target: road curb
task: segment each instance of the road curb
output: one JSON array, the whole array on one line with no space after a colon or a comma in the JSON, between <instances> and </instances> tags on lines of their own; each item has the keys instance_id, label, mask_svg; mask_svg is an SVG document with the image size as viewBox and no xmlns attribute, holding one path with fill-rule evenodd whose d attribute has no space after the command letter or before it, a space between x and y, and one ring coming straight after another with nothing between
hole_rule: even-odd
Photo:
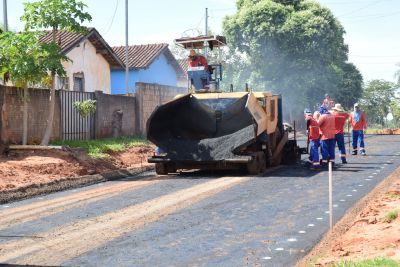
<instances>
[{"instance_id":1,"label":"road curb","mask_svg":"<svg viewBox=\"0 0 400 267\"><path fill-rule=\"evenodd\" d=\"M18 189L1 192L0 197L0 204L4 204L10 202L29 198L35 196L47 194L54 192L62 191L66 190L94 184L102 182L116 180L140 174L141 173L152 170L154 169L154 165L147 165L149 166L144 166L133 168L120 169L99 174L90 175L86 175L78 177L65 177L48 183L40 184L35 184L19 188Z\"/></svg>"}]
</instances>

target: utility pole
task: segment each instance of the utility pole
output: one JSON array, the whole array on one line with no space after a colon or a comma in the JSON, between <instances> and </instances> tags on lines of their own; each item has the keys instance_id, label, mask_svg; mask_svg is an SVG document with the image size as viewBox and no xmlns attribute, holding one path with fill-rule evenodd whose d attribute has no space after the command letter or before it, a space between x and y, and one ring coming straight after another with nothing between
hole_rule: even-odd
<instances>
[{"instance_id":1,"label":"utility pole","mask_svg":"<svg viewBox=\"0 0 400 267\"><path fill-rule=\"evenodd\" d=\"M206 8L205 11L205 36L209 35L208 34L208 8ZM204 57L207 58L207 46L205 45L209 45L205 43L204 52Z\"/></svg>"},{"instance_id":2,"label":"utility pole","mask_svg":"<svg viewBox=\"0 0 400 267\"><path fill-rule=\"evenodd\" d=\"M125 79L126 95L130 94L129 93L129 54L128 47L129 49L128 32L128 0L125 0L125 37L126 41L125 48Z\"/></svg>"},{"instance_id":3,"label":"utility pole","mask_svg":"<svg viewBox=\"0 0 400 267\"><path fill-rule=\"evenodd\" d=\"M4 31L6 31L7 33L8 29L8 25L7 10L7 0L3 0L3 21Z\"/></svg>"}]
</instances>

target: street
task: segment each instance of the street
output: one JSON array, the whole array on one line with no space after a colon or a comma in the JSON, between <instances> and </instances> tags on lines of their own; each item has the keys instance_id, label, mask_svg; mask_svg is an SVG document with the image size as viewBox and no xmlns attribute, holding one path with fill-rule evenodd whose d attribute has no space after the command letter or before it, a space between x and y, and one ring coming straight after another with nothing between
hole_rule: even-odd
<instances>
[{"instance_id":1,"label":"street","mask_svg":"<svg viewBox=\"0 0 400 267\"><path fill-rule=\"evenodd\" d=\"M239 266L250 265L273 266L290 266L309 252L329 228L328 195L328 171L313 172L298 166L278 166L259 176L250 176L229 172L208 173L202 172L189 172L176 175L157 176L152 171L127 179L103 183L2 205L0 209L0 263L19 264L77 266ZM398 136L375 135L366 137L367 156L348 156L349 165L338 165L333 174L333 186L334 222L338 221L346 211L400 165L400 140Z\"/></svg>"}]
</instances>

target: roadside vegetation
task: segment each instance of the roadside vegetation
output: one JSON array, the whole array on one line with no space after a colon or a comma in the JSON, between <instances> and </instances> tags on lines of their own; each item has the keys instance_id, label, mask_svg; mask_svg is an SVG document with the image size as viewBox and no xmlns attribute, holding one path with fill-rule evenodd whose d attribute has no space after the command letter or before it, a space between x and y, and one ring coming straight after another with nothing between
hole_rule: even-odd
<instances>
[{"instance_id":1,"label":"roadside vegetation","mask_svg":"<svg viewBox=\"0 0 400 267\"><path fill-rule=\"evenodd\" d=\"M384 221L388 223L390 223L396 219L397 219L398 215L398 211L397 210L393 210L389 212L385 215L385 217Z\"/></svg>"},{"instance_id":2,"label":"roadside vegetation","mask_svg":"<svg viewBox=\"0 0 400 267\"><path fill-rule=\"evenodd\" d=\"M379 257L372 259L368 259L355 262L356 261L346 261L338 263L337 263L333 266L338 267L383 267L381 266L390 267L399 267L400 263L390 259L383 257Z\"/></svg>"},{"instance_id":3,"label":"roadside vegetation","mask_svg":"<svg viewBox=\"0 0 400 267\"><path fill-rule=\"evenodd\" d=\"M81 148L85 149L89 156L98 159L107 157L109 153L118 153L133 147L147 145L151 144L145 139L141 137L132 137L110 138L106 139L84 140L75 140L55 141L50 144L53 145L68 146L72 148Z\"/></svg>"}]
</instances>

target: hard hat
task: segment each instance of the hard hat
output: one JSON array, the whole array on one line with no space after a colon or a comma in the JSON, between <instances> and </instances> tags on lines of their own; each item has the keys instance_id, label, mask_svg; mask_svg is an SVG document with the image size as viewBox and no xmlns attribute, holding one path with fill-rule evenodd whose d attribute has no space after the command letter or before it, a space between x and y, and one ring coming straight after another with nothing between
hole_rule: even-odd
<instances>
[{"instance_id":1,"label":"hard hat","mask_svg":"<svg viewBox=\"0 0 400 267\"><path fill-rule=\"evenodd\" d=\"M340 105L342 104L336 103L334 107L332 109L339 112L344 112L344 110L342 106Z\"/></svg>"},{"instance_id":2,"label":"hard hat","mask_svg":"<svg viewBox=\"0 0 400 267\"><path fill-rule=\"evenodd\" d=\"M359 105L360 104L356 103L355 102L354 107L359 107Z\"/></svg>"},{"instance_id":3,"label":"hard hat","mask_svg":"<svg viewBox=\"0 0 400 267\"><path fill-rule=\"evenodd\" d=\"M313 114L312 113L307 107L304 111L305 114L309 115Z\"/></svg>"}]
</instances>

